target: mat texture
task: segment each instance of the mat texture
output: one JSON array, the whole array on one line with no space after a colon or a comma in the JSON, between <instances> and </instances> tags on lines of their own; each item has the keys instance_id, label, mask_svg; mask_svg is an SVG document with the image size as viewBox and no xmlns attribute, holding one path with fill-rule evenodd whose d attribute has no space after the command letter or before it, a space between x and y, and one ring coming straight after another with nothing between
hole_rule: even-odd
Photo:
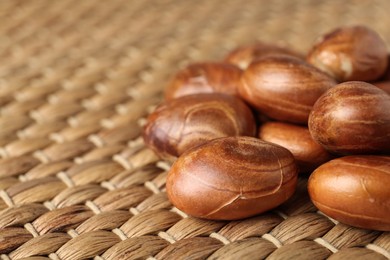
<instances>
[{"instance_id":1,"label":"mat texture","mask_svg":"<svg viewBox=\"0 0 390 260\"><path fill-rule=\"evenodd\" d=\"M164 191L165 178L170 165L161 161L144 145L140 135L145 116L162 100L162 93L169 79L177 69L192 61L221 59L230 49L238 45L260 40L289 44L299 51L306 51L318 35L340 25L357 23L369 25L376 30L390 43L390 1L321 1L195 0L191 1L155 0L151 1L121 0L100 1L90 0L39 0L21 1L1 0L0 5L0 156L0 247L1 259L200 259L338 259L390 259L390 232L380 232L353 228L336 222L319 213L307 197L305 177L300 179L298 191L292 199L277 209L262 215L240 221L226 222L208 221L189 217L171 206Z\"/></svg>"}]
</instances>

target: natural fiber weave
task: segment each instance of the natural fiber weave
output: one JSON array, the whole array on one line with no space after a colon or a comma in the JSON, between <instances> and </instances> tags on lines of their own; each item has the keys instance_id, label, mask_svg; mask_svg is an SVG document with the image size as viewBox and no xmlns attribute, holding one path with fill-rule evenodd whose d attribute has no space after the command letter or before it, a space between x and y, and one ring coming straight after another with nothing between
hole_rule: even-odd
<instances>
[{"instance_id":1,"label":"natural fiber weave","mask_svg":"<svg viewBox=\"0 0 390 260\"><path fill-rule=\"evenodd\" d=\"M36 0L24 1L2 0L0 4L0 148L0 251L2 259L144 259L325 259L390 259L390 232L380 232L353 228L329 219L316 210L307 195L305 177L301 178L296 196L276 210L243 221L224 222L208 221L189 217L171 206L164 191L165 179L169 165L159 160L144 144L140 137L141 127L145 117L162 98L162 92L169 78L178 68L192 61L221 59L232 47L258 39L289 44L301 51L306 51L318 35L339 25L355 23L366 24L375 29L390 43L390 1L318 1L194 0L190 1L168 0L138 1L114 0L106 1L84 0Z\"/></svg>"}]
</instances>

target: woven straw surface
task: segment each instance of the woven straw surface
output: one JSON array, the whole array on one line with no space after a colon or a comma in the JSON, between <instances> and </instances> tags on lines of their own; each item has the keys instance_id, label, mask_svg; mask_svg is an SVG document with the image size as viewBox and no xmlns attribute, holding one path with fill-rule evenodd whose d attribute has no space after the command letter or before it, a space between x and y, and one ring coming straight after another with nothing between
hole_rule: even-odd
<instances>
[{"instance_id":1,"label":"woven straw surface","mask_svg":"<svg viewBox=\"0 0 390 260\"><path fill-rule=\"evenodd\" d=\"M355 23L366 24L375 29L390 43L390 1L322 1L308 0L302 1L208 0L178 1L168 0L142 1L48 0L10 1L2 0L0 4L0 156L0 251L2 259L145 259L320 259L390 259L390 232L380 232L353 228L329 219L316 210L307 197L305 177L300 178L298 190L294 197L276 210L241 221L225 222L207 221L190 217L172 207L163 190L169 165L159 160L143 143L140 134L145 117L162 98L162 93L170 77L178 68L192 61L220 59L232 48L240 44L250 43L257 39L290 44L300 51L306 51L318 35L339 25Z\"/></svg>"}]
</instances>

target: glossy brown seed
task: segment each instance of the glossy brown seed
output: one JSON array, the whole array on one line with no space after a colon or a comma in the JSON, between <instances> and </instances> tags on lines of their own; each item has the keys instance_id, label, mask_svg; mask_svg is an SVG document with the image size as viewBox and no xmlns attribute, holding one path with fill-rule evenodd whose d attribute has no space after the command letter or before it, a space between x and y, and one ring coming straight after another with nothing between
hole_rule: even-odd
<instances>
[{"instance_id":1,"label":"glossy brown seed","mask_svg":"<svg viewBox=\"0 0 390 260\"><path fill-rule=\"evenodd\" d=\"M336 159L326 163L321 166L313 172L309 179L308 186L309 195L316 207L329 216L343 223L362 228L386 231L390 231L390 156L370 156L348 156Z\"/></svg>"},{"instance_id":2,"label":"glossy brown seed","mask_svg":"<svg viewBox=\"0 0 390 260\"><path fill-rule=\"evenodd\" d=\"M285 55L274 55L265 57L252 63L244 72L241 81L239 92L242 98L243 98L261 112L270 117L278 120L295 123L306 124L313 105L320 96L327 90L334 86L337 83L330 77L309 64L297 58Z\"/></svg>"},{"instance_id":3,"label":"glossy brown seed","mask_svg":"<svg viewBox=\"0 0 390 260\"><path fill-rule=\"evenodd\" d=\"M354 80L369 81L375 80L381 77L384 73L386 69L388 61L388 54L386 44L376 32L364 26L351 26L339 28L321 37L308 54L307 61L330 75L339 81L350 81Z\"/></svg>"},{"instance_id":4,"label":"glossy brown seed","mask_svg":"<svg viewBox=\"0 0 390 260\"><path fill-rule=\"evenodd\" d=\"M339 84L325 93L315 104L309 118L309 129L313 139L329 151L340 154L362 154L383 152L382 153L390 152L390 96L378 88L368 83L356 81L352 81Z\"/></svg>"},{"instance_id":5,"label":"glossy brown seed","mask_svg":"<svg viewBox=\"0 0 390 260\"><path fill-rule=\"evenodd\" d=\"M190 215L202 218L228 220L244 218L264 212L277 206L284 202L294 193L297 181L297 168L292 154L283 147L250 137L228 137L216 139L183 154L173 165L168 174L166 186L169 199L176 207Z\"/></svg>"},{"instance_id":6,"label":"glossy brown seed","mask_svg":"<svg viewBox=\"0 0 390 260\"><path fill-rule=\"evenodd\" d=\"M309 131L306 127L280 122L267 122L260 126L258 135L260 139L283 146L293 154L296 160L300 172L306 173L312 171L320 165L331 159L332 157L323 147L315 142L312 138Z\"/></svg>"},{"instance_id":7,"label":"glossy brown seed","mask_svg":"<svg viewBox=\"0 0 390 260\"><path fill-rule=\"evenodd\" d=\"M187 67L180 71L175 75L165 91L165 99L169 100L183 96L192 94L205 93L221 93L233 95L237 95L237 91L240 78L242 71L237 67L231 64L214 62L205 62L203 63L196 63L188 65Z\"/></svg>"},{"instance_id":8,"label":"glossy brown seed","mask_svg":"<svg viewBox=\"0 0 390 260\"><path fill-rule=\"evenodd\" d=\"M185 96L160 105L148 118L143 135L146 144L163 158L172 159L180 155L186 150L212 139L228 136L236 136L241 135L254 136L256 131L256 126L252 113L245 103L235 96L214 93L212 94L201 94Z\"/></svg>"},{"instance_id":9,"label":"glossy brown seed","mask_svg":"<svg viewBox=\"0 0 390 260\"><path fill-rule=\"evenodd\" d=\"M273 44L269 44L260 42L254 44L246 46L242 46L237 48L233 50L225 57L224 61L235 65L239 67L244 70L249 66L251 62L260 58L264 57L268 55L278 54L282 54L291 55L300 58L303 56L296 52L287 48Z\"/></svg>"}]
</instances>

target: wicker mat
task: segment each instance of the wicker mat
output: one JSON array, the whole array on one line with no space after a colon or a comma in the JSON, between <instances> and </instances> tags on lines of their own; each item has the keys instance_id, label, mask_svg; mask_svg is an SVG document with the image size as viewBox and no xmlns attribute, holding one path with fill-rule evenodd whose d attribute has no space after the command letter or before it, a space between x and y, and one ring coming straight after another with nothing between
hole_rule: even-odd
<instances>
[{"instance_id":1,"label":"wicker mat","mask_svg":"<svg viewBox=\"0 0 390 260\"><path fill-rule=\"evenodd\" d=\"M162 93L168 80L178 68L193 61L221 59L232 47L259 39L293 45L298 51L306 51L318 35L339 25L355 23L367 24L376 30L390 43L390 1L317 1L199 0L187 1L161 0L151 1L39 0L21 1L1 0L0 5L0 157L0 251L2 259L251 259L383 259L390 258L390 232L380 232L353 228L336 222L319 213L307 197L305 177L301 177L298 190L294 197L276 210L246 220L229 222L207 221L190 217L172 207L165 194L165 180L169 165L159 160L143 143L140 133L146 116L162 99Z\"/></svg>"}]
</instances>

